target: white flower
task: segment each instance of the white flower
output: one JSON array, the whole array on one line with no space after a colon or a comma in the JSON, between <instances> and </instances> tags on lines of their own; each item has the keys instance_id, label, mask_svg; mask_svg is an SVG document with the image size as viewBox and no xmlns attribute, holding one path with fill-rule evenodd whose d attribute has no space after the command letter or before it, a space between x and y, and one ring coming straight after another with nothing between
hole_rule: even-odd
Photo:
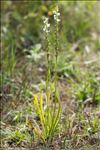
<instances>
[{"instance_id":1,"label":"white flower","mask_svg":"<svg viewBox=\"0 0 100 150\"><path fill-rule=\"evenodd\" d=\"M51 31L46 28L48 27L44 27L43 30L44 32L49 33Z\"/></svg>"},{"instance_id":2,"label":"white flower","mask_svg":"<svg viewBox=\"0 0 100 150\"><path fill-rule=\"evenodd\" d=\"M47 33L50 32L50 25L48 21L49 21L49 19L45 17L43 17L43 21L44 25L43 31Z\"/></svg>"},{"instance_id":3,"label":"white flower","mask_svg":"<svg viewBox=\"0 0 100 150\"><path fill-rule=\"evenodd\" d=\"M53 11L54 16L54 20L57 22L60 22L60 17L59 19L60 13L58 11L57 9L57 11Z\"/></svg>"},{"instance_id":4,"label":"white flower","mask_svg":"<svg viewBox=\"0 0 100 150\"><path fill-rule=\"evenodd\" d=\"M47 25L47 28L51 27L50 26L49 22Z\"/></svg>"},{"instance_id":5,"label":"white flower","mask_svg":"<svg viewBox=\"0 0 100 150\"><path fill-rule=\"evenodd\" d=\"M44 22L43 20L44 24L48 23L48 18L44 17Z\"/></svg>"}]
</instances>

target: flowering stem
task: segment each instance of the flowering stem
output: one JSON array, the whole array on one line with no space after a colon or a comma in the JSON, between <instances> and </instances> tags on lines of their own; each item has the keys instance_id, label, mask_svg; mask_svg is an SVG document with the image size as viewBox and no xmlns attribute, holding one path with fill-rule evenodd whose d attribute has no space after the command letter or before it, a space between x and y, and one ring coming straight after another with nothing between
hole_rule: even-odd
<instances>
[{"instance_id":1,"label":"flowering stem","mask_svg":"<svg viewBox=\"0 0 100 150\"><path fill-rule=\"evenodd\" d=\"M56 23L55 28L56 26L55 35L55 95L56 97L57 87L57 79L58 81L57 72L57 68L58 54L58 23Z\"/></svg>"}]
</instances>

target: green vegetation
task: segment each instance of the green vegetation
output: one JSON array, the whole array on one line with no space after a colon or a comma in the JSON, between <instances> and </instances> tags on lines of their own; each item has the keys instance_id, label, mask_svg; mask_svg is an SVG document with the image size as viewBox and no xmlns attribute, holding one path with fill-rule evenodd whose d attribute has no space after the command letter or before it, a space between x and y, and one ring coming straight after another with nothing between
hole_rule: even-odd
<instances>
[{"instance_id":1,"label":"green vegetation","mask_svg":"<svg viewBox=\"0 0 100 150\"><path fill-rule=\"evenodd\" d=\"M86 81L82 80L84 81L80 81L80 82L77 86L76 84L75 91L76 89L75 96L76 100L78 100L78 101L83 103L84 102L89 102L89 101L93 103L100 103L100 90L99 81L94 77L88 77L88 72L86 75L87 79L84 80Z\"/></svg>"},{"instance_id":2,"label":"green vegetation","mask_svg":"<svg viewBox=\"0 0 100 150\"><path fill-rule=\"evenodd\" d=\"M7 1L1 1L1 71L0 75L1 79L0 83L1 91L0 98L1 96L1 105L0 109L1 113L1 129L0 127L1 135L1 149L5 150L14 149L23 149L27 150L31 149L42 150L61 150L59 149L68 150L100 150L100 39L99 35L100 31L100 17L99 13L100 3L99 1L45 1L13 1L9 0Z\"/></svg>"}]
</instances>

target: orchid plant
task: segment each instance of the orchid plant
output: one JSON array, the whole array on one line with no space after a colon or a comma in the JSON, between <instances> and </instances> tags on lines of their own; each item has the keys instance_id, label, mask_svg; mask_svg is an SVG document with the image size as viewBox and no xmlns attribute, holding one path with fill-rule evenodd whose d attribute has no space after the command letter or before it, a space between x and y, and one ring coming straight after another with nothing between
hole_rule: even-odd
<instances>
[{"instance_id":1,"label":"orchid plant","mask_svg":"<svg viewBox=\"0 0 100 150\"><path fill-rule=\"evenodd\" d=\"M42 93L40 97L39 98L36 94L34 97L34 106L36 114L40 119L40 123L39 123L34 120L33 119L33 123L28 123L31 124L32 130L38 137L40 139L45 143L52 139L54 135L57 130L61 114L61 105L59 93L57 89L57 84L58 80L57 73L57 68L58 50L58 27L60 20L60 13L57 8L57 11L54 11L53 13L55 24L55 32L51 32L50 29L50 27L49 18L45 17L43 17L43 23L44 25L43 30L45 37L46 46L47 62L47 73L46 90L46 101L44 101L44 99L42 95ZM52 83L51 76L51 71L50 62L52 61L50 55L50 47L49 34L50 32L55 34L55 41L54 45L55 53L55 64L54 83ZM52 99L52 95L54 91L54 99ZM54 88L53 90L53 86L54 84ZM45 109L44 107L45 105Z\"/></svg>"}]
</instances>

